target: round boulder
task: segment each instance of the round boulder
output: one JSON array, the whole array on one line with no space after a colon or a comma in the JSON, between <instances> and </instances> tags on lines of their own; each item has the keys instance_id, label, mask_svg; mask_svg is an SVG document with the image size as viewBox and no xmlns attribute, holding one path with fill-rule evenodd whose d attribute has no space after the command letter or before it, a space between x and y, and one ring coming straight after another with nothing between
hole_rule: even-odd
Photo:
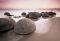
<instances>
[{"instance_id":1,"label":"round boulder","mask_svg":"<svg viewBox=\"0 0 60 41\"><path fill-rule=\"evenodd\" d=\"M49 16L48 12L43 12L41 13L43 18L48 18Z\"/></svg>"},{"instance_id":2,"label":"round boulder","mask_svg":"<svg viewBox=\"0 0 60 41\"><path fill-rule=\"evenodd\" d=\"M53 17L57 14L54 12L48 12L48 13L50 17Z\"/></svg>"},{"instance_id":3,"label":"round boulder","mask_svg":"<svg viewBox=\"0 0 60 41\"><path fill-rule=\"evenodd\" d=\"M26 18L28 18L34 21L38 20L41 16L42 15L38 12L29 12L29 14L27 14Z\"/></svg>"},{"instance_id":4,"label":"round boulder","mask_svg":"<svg viewBox=\"0 0 60 41\"><path fill-rule=\"evenodd\" d=\"M10 20L6 18L0 18L0 32L4 32L10 30L14 28L14 21L12 20Z\"/></svg>"},{"instance_id":5,"label":"round boulder","mask_svg":"<svg viewBox=\"0 0 60 41\"><path fill-rule=\"evenodd\" d=\"M24 12L23 12L20 14L24 17L26 17L26 13Z\"/></svg>"},{"instance_id":6,"label":"round boulder","mask_svg":"<svg viewBox=\"0 0 60 41\"><path fill-rule=\"evenodd\" d=\"M19 20L15 26L14 31L15 32L18 34L29 34L35 31L36 27L33 21L27 18L22 18L24 19Z\"/></svg>"}]
</instances>

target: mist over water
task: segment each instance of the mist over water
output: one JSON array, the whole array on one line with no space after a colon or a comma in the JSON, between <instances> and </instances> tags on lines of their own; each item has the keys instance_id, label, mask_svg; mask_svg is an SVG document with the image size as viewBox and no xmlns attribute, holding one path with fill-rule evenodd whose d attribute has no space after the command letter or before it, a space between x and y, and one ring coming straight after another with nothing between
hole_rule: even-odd
<instances>
[{"instance_id":1,"label":"mist over water","mask_svg":"<svg viewBox=\"0 0 60 41\"><path fill-rule=\"evenodd\" d=\"M15 9L17 10L0 10L0 17L5 17L4 14L5 12L9 12L11 15L18 16L23 16L21 14L22 12L26 12L27 15L28 13L29 12L37 12L41 13L42 12L46 12L47 11L48 12L52 10L32 10L34 9L28 10L21 10ZM60 17L60 12L56 10L53 11L56 12L56 17ZM16 22L17 21L21 19L22 18L15 18L17 19L13 18Z\"/></svg>"}]
</instances>

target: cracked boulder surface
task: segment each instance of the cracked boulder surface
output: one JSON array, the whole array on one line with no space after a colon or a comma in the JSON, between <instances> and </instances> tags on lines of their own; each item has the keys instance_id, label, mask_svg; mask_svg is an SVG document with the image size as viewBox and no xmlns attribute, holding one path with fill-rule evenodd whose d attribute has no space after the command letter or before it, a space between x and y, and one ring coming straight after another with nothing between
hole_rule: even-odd
<instances>
[{"instance_id":1,"label":"cracked boulder surface","mask_svg":"<svg viewBox=\"0 0 60 41\"><path fill-rule=\"evenodd\" d=\"M14 32L18 33L19 34L27 34L31 33L35 31L36 27L34 23L31 19L26 18L22 18L24 19L19 20L16 24L14 28Z\"/></svg>"}]
</instances>

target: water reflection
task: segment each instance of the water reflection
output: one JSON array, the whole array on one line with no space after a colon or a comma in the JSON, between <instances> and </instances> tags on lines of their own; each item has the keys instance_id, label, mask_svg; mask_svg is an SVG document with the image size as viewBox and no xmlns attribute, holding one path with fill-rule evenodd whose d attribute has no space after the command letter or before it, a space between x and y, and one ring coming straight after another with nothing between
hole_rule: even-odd
<instances>
[{"instance_id":1,"label":"water reflection","mask_svg":"<svg viewBox=\"0 0 60 41\"><path fill-rule=\"evenodd\" d=\"M34 32L43 34L48 32L50 28L50 26L49 21L50 23L49 19L45 19L41 18L39 20L35 22L36 27L36 31Z\"/></svg>"}]
</instances>

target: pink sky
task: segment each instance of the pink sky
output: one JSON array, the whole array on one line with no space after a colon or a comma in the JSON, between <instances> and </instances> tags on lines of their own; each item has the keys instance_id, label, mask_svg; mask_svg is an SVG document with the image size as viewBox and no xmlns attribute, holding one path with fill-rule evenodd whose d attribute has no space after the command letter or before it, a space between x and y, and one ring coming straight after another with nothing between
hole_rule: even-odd
<instances>
[{"instance_id":1,"label":"pink sky","mask_svg":"<svg viewBox=\"0 0 60 41\"><path fill-rule=\"evenodd\" d=\"M20 1L18 2L29 1L54 1L59 2L60 0L0 0L0 2L9 2L7 1L12 2L13 2Z\"/></svg>"},{"instance_id":2,"label":"pink sky","mask_svg":"<svg viewBox=\"0 0 60 41\"><path fill-rule=\"evenodd\" d=\"M60 8L60 0L0 0L0 8Z\"/></svg>"}]
</instances>

